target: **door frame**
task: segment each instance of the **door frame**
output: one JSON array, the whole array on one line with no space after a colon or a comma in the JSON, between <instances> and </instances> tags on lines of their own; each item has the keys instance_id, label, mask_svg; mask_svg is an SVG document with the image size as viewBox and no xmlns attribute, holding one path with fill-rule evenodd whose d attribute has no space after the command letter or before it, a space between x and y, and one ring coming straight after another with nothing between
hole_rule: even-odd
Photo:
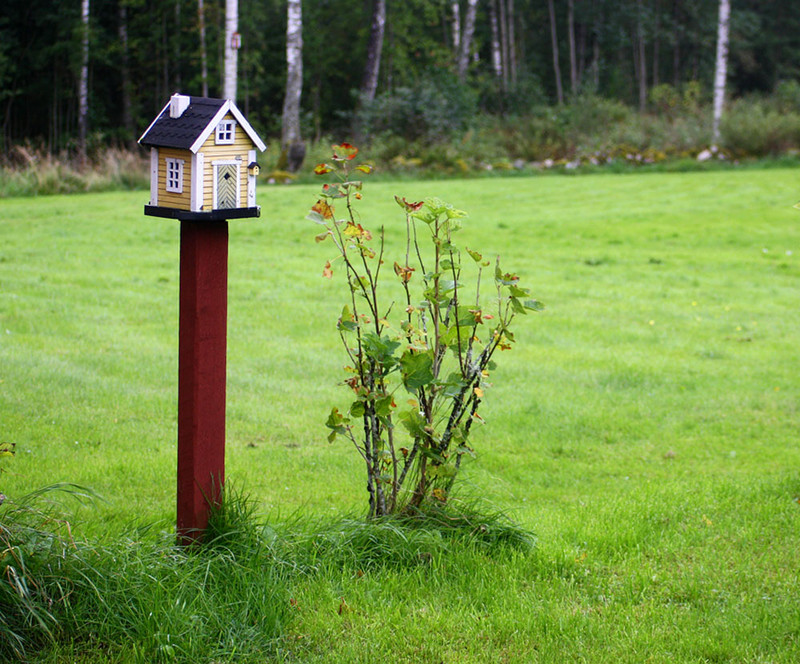
<instances>
[{"instance_id":1,"label":"door frame","mask_svg":"<svg viewBox=\"0 0 800 664\"><path fill-rule=\"evenodd\" d=\"M241 205L241 159L230 160L216 160L212 162L213 186L213 192L212 205L213 209L221 209L218 205L218 167L223 166L236 165L236 199L234 208L239 208Z\"/></svg>"}]
</instances>

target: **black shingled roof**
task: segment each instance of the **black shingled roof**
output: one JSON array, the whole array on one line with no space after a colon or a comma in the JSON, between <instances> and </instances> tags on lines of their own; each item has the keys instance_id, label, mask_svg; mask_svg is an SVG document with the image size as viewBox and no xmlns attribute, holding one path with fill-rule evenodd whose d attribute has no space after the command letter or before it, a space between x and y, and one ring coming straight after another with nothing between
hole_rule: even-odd
<instances>
[{"instance_id":1,"label":"black shingled roof","mask_svg":"<svg viewBox=\"0 0 800 664\"><path fill-rule=\"evenodd\" d=\"M188 107L179 118L170 118L169 103L139 142L144 146L177 148L188 150L214 117L226 100L192 96Z\"/></svg>"}]
</instances>

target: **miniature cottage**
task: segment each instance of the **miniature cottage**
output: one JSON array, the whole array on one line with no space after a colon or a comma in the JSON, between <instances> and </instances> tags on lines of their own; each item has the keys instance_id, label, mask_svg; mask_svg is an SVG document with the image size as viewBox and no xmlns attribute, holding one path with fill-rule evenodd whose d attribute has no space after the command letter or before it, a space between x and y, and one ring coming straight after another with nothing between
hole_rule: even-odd
<instances>
[{"instance_id":1,"label":"miniature cottage","mask_svg":"<svg viewBox=\"0 0 800 664\"><path fill-rule=\"evenodd\" d=\"M232 100L206 98L174 94L139 140L140 145L151 147L151 185L150 204L144 208L147 215L180 219L225 219L260 216L260 209L256 204L256 178L259 169L256 150L263 151L267 148Z\"/></svg>"}]
</instances>

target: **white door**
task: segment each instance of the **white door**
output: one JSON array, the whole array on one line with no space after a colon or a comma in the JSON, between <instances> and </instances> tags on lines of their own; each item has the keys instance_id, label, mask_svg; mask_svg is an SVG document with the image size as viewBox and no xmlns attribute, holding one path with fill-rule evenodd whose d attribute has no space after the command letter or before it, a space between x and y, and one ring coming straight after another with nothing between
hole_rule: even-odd
<instances>
[{"instance_id":1,"label":"white door","mask_svg":"<svg viewBox=\"0 0 800 664\"><path fill-rule=\"evenodd\" d=\"M230 209L239 207L239 166L238 162L222 162L214 164L214 209Z\"/></svg>"}]
</instances>

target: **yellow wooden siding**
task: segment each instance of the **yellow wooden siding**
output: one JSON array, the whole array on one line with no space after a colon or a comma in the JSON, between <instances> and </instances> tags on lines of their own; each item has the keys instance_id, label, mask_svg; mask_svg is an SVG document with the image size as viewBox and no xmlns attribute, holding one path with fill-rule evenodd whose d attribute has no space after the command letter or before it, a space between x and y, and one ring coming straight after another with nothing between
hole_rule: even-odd
<instances>
[{"instance_id":1,"label":"yellow wooden siding","mask_svg":"<svg viewBox=\"0 0 800 664\"><path fill-rule=\"evenodd\" d=\"M240 158L239 179L239 207L247 207L247 180L248 152L255 148L252 142L237 121L235 129L234 143L226 145L217 145L215 141L217 131L213 130L199 151L204 153L203 194L203 210L213 209L214 175L213 161L235 161ZM224 119L233 119L232 114L227 114Z\"/></svg>"},{"instance_id":2,"label":"yellow wooden siding","mask_svg":"<svg viewBox=\"0 0 800 664\"><path fill-rule=\"evenodd\" d=\"M158 158L158 206L186 210L191 210L191 177L192 155L191 151L167 148L160 148ZM183 185L181 194L166 191L166 161L168 159L180 159L184 161L183 168Z\"/></svg>"}]
</instances>

